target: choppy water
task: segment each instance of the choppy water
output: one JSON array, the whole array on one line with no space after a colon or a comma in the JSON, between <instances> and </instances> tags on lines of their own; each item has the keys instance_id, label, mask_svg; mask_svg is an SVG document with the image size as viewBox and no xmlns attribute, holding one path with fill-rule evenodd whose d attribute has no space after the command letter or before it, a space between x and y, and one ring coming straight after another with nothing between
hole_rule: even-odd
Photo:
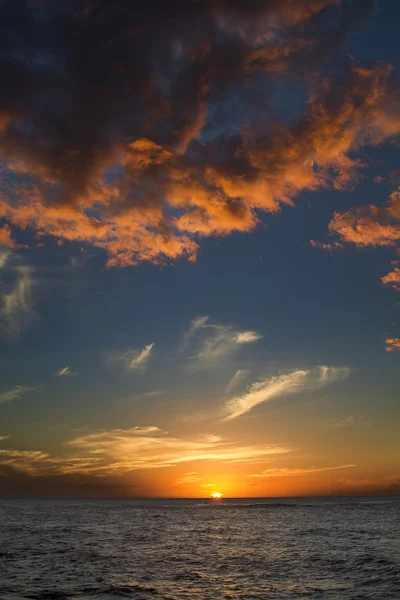
<instances>
[{"instance_id":1,"label":"choppy water","mask_svg":"<svg viewBox=\"0 0 400 600\"><path fill-rule=\"evenodd\" d=\"M340 500L334 501L319 500L263 501L216 501L54 500L0 500L0 598L19 597L51 600L92 598L171 599L241 599L246 600L273 599L400 599L400 501L395 499L369 500Z\"/></svg>"}]
</instances>

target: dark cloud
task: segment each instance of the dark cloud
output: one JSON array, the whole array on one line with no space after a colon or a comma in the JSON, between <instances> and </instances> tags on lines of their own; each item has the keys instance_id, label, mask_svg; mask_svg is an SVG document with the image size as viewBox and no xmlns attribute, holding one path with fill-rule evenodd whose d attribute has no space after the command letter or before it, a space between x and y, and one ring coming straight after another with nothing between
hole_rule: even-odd
<instances>
[{"instance_id":1,"label":"dark cloud","mask_svg":"<svg viewBox=\"0 0 400 600\"><path fill-rule=\"evenodd\" d=\"M349 155L362 144L380 142L400 131L400 119L386 87L387 67L379 65L364 69L354 65L331 80L325 74L349 32L370 14L374 2L323 0L250 0L245 2L221 0L125 2L121 0L38 1L4 0L0 5L0 152L4 162L1 177L0 215L6 221L1 240L12 245L10 226L102 248L109 254L109 265L128 265L143 260L157 261L182 255L195 258L199 236L249 230L256 225L259 211L277 212L282 204L292 204L295 195L305 189L315 189L332 181L340 188L353 178L358 162ZM288 83L296 85L309 97L306 108L295 124L277 120L279 99ZM340 72L347 61L342 53L337 65ZM234 105L235 123L229 118Z\"/></svg>"},{"instance_id":2,"label":"dark cloud","mask_svg":"<svg viewBox=\"0 0 400 600\"><path fill-rule=\"evenodd\" d=\"M92 498L101 497L105 498L138 497L152 497L158 490L150 483L139 476L129 482L125 482L109 480L101 480L88 476L60 476L50 475L40 476L23 473L11 466L0 465L0 483L1 497L37 497L70 498Z\"/></svg>"}]
</instances>

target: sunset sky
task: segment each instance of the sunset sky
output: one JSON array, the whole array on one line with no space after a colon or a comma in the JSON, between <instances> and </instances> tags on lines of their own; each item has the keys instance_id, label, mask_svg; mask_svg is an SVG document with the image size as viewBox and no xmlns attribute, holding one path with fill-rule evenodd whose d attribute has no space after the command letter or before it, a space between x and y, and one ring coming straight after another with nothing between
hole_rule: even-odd
<instances>
[{"instance_id":1,"label":"sunset sky","mask_svg":"<svg viewBox=\"0 0 400 600\"><path fill-rule=\"evenodd\" d=\"M135 2L96 0L0 0L0 496L139 497L210 497L214 492L236 497L396 493L400 491L399 387L400 381L400 101L399 3L395 0L186 0Z\"/></svg>"}]
</instances>

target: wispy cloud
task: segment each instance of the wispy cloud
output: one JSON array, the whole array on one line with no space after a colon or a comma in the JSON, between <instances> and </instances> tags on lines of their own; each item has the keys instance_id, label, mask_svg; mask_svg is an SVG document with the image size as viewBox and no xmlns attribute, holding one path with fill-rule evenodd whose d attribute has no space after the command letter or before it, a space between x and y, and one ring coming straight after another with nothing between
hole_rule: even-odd
<instances>
[{"instance_id":1,"label":"wispy cloud","mask_svg":"<svg viewBox=\"0 0 400 600\"><path fill-rule=\"evenodd\" d=\"M82 474L100 476L122 475L136 470L164 468L199 461L216 461L234 463L250 462L255 463L272 456L282 455L292 451L290 447L266 444L241 445L221 439L217 436L204 436L188 439L174 437L154 426L91 432L79 435L65 444L74 454L70 456L57 457L41 451L9 449L0 450L0 465L7 465L26 473L43 475L50 474ZM196 472L192 471L186 475L194 476Z\"/></svg>"},{"instance_id":2,"label":"wispy cloud","mask_svg":"<svg viewBox=\"0 0 400 600\"><path fill-rule=\"evenodd\" d=\"M0 393L0 404L10 402L18 399L22 397L26 393L37 389L37 386L33 387L16 386L15 388Z\"/></svg>"},{"instance_id":3,"label":"wispy cloud","mask_svg":"<svg viewBox=\"0 0 400 600\"><path fill-rule=\"evenodd\" d=\"M46 452L40 451L9 449L0 449L0 466L5 466L10 467L22 473L37 476L57 474L62 474L66 475L77 474L85 475L91 474L94 467L101 460L96 457L87 457L55 458Z\"/></svg>"},{"instance_id":4,"label":"wispy cloud","mask_svg":"<svg viewBox=\"0 0 400 600\"><path fill-rule=\"evenodd\" d=\"M226 388L226 394L229 395L237 385L247 377L248 371L243 369L240 369L236 371L236 372L229 382Z\"/></svg>"},{"instance_id":5,"label":"wispy cloud","mask_svg":"<svg viewBox=\"0 0 400 600\"><path fill-rule=\"evenodd\" d=\"M185 333L184 338L184 346L198 330L203 328L207 326L209 320L209 316L200 316L193 319L187 332Z\"/></svg>"},{"instance_id":6,"label":"wispy cloud","mask_svg":"<svg viewBox=\"0 0 400 600\"><path fill-rule=\"evenodd\" d=\"M212 365L230 355L246 345L257 341L263 337L258 332L251 330L240 331L235 329L233 325L210 323L209 316L202 316L193 320L189 329L184 338L184 348L191 342L194 348L194 353L191 358L199 364L203 364Z\"/></svg>"},{"instance_id":7,"label":"wispy cloud","mask_svg":"<svg viewBox=\"0 0 400 600\"><path fill-rule=\"evenodd\" d=\"M79 455L102 457L102 464L95 469L109 473L117 473L141 469L162 468L200 460L216 460L226 462L253 462L272 455L284 454L292 450L287 447L277 446L268 444L246 445L242 446L222 439L217 436L203 436L199 438L183 439L170 436L155 427L95 432L79 436L66 444L77 451Z\"/></svg>"},{"instance_id":8,"label":"wispy cloud","mask_svg":"<svg viewBox=\"0 0 400 600\"><path fill-rule=\"evenodd\" d=\"M0 296L0 321L3 325L4 330L8 335L15 336L19 335L23 327L29 323L33 315L32 306L32 287L33 283L32 274L32 269L27 266L13 266L9 261L9 255L5 255L3 251L0 261L2 271L8 271L12 276L12 282L2 285L6 290Z\"/></svg>"},{"instance_id":9,"label":"wispy cloud","mask_svg":"<svg viewBox=\"0 0 400 600\"><path fill-rule=\"evenodd\" d=\"M304 392L311 392L344 379L351 373L348 367L336 367L320 366L313 369L303 370L296 370L289 373L268 378L259 382L253 383L243 395L233 398L226 403L224 408L225 416L223 420L228 420L236 418L246 413L258 405L275 399L279 397Z\"/></svg>"},{"instance_id":10,"label":"wispy cloud","mask_svg":"<svg viewBox=\"0 0 400 600\"><path fill-rule=\"evenodd\" d=\"M71 370L69 366L66 366L58 371L57 376L62 377L72 377L77 375L78 373Z\"/></svg>"},{"instance_id":11,"label":"wispy cloud","mask_svg":"<svg viewBox=\"0 0 400 600\"><path fill-rule=\"evenodd\" d=\"M7 264L10 253L10 250L7 248L0 248L0 269L3 269Z\"/></svg>"},{"instance_id":12,"label":"wispy cloud","mask_svg":"<svg viewBox=\"0 0 400 600\"><path fill-rule=\"evenodd\" d=\"M307 475L315 473L339 470L343 469L347 469L356 467L356 464L348 464L344 465L341 465L329 467L317 467L313 466L308 468L272 468L264 470L261 473L251 474L247 477L254 478L284 477L289 477Z\"/></svg>"},{"instance_id":13,"label":"wispy cloud","mask_svg":"<svg viewBox=\"0 0 400 600\"><path fill-rule=\"evenodd\" d=\"M5 441L3 440L9 439L9 436L0 436L0 441Z\"/></svg>"},{"instance_id":14,"label":"wispy cloud","mask_svg":"<svg viewBox=\"0 0 400 600\"><path fill-rule=\"evenodd\" d=\"M152 353L155 343L150 344L145 346L139 353L136 357L131 360L129 367L131 369L136 369L143 368L148 362Z\"/></svg>"},{"instance_id":15,"label":"wispy cloud","mask_svg":"<svg viewBox=\"0 0 400 600\"><path fill-rule=\"evenodd\" d=\"M191 473L186 473L183 477L176 482L176 485L181 485L193 483L196 483L202 480L201 476L200 478L197 472L189 472Z\"/></svg>"},{"instance_id":16,"label":"wispy cloud","mask_svg":"<svg viewBox=\"0 0 400 600\"><path fill-rule=\"evenodd\" d=\"M147 344L142 350L133 349L129 349L121 351L112 351L108 353L107 358L111 364L121 364L127 371L142 370L146 368L152 355L155 343Z\"/></svg>"},{"instance_id":17,"label":"wispy cloud","mask_svg":"<svg viewBox=\"0 0 400 600\"><path fill-rule=\"evenodd\" d=\"M337 427L351 427L356 425L362 421L362 418L358 416L353 415L345 418L337 424Z\"/></svg>"},{"instance_id":18,"label":"wispy cloud","mask_svg":"<svg viewBox=\"0 0 400 600\"><path fill-rule=\"evenodd\" d=\"M316 241L312 239L310 239L309 245L313 248L317 248L326 251L330 253L334 251L335 250L344 248L342 244L338 242L331 243L327 243Z\"/></svg>"}]
</instances>

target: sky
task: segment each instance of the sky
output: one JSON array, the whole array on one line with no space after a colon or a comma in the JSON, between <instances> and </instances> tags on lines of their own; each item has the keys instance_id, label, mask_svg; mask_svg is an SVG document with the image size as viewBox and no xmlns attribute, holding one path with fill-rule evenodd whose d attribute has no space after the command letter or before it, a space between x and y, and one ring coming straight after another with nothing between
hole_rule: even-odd
<instances>
[{"instance_id":1,"label":"sky","mask_svg":"<svg viewBox=\"0 0 400 600\"><path fill-rule=\"evenodd\" d=\"M232 497L393 494L400 493L399 389L400 313L400 102L399 3L395 0L210 0L128 3L118 0L0 0L0 497L209 497L216 492Z\"/></svg>"}]
</instances>

